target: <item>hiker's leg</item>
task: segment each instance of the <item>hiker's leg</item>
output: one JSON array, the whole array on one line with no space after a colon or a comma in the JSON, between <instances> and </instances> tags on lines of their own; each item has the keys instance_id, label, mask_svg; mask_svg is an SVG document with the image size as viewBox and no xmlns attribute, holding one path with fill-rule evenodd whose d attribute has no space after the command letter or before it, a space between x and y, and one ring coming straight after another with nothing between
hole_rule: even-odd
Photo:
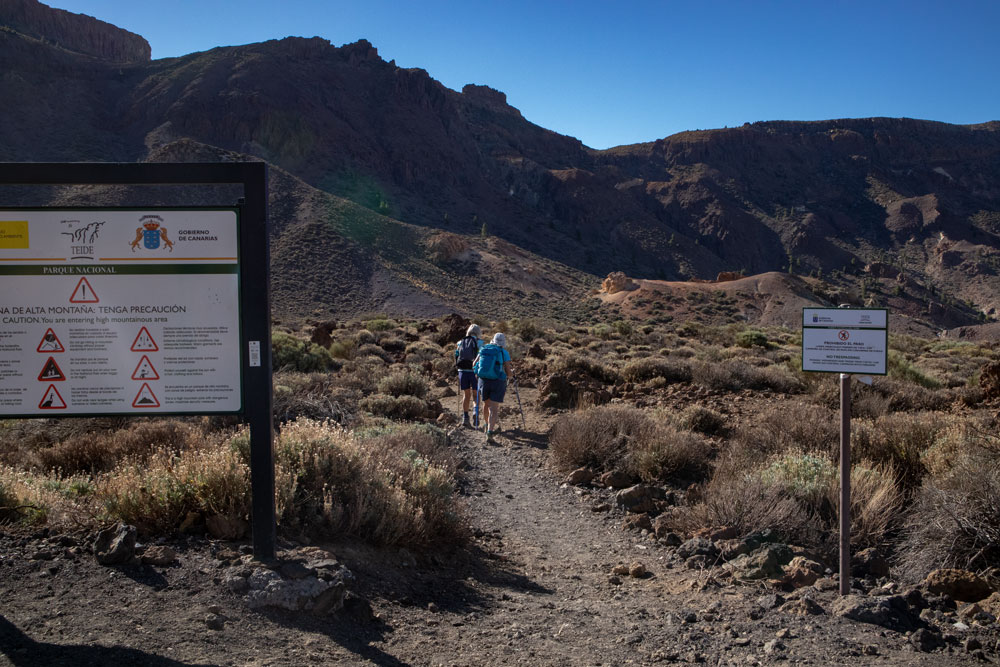
<instances>
[{"instance_id":1,"label":"hiker's leg","mask_svg":"<svg viewBox=\"0 0 1000 667\"><path fill-rule=\"evenodd\" d=\"M472 392L472 388L467 388L463 390L463 402L462 407L463 413L468 413L471 400Z\"/></svg>"}]
</instances>

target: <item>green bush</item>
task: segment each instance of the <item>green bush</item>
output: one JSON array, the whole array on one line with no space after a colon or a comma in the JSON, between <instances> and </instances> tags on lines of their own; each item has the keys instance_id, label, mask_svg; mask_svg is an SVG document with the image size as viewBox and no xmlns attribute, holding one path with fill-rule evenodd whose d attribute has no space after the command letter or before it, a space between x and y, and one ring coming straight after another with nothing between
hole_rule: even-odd
<instances>
[{"instance_id":1,"label":"green bush","mask_svg":"<svg viewBox=\"0 0 1000 667\"><path fill-rule=\"evenodd\" d=\"M328 370L337 365L330 353L327 349L313 343L301 340L283 332L272 332L272 344L273 366L275 370L293 370L301 372L315 372Z\"/></svg>"},{"instance_id":2,"label":"green bush","mask_svg":"<svg viewBox=\"0 0 1000 667\"><path fill-rule=\"evenodd\" d=\"M743 348L750 348L755 346L764 347L768 347L768 339L765 333L757 330L748 329L737 334L735 338L736 345Z\"/></svg>"}]
</instances>

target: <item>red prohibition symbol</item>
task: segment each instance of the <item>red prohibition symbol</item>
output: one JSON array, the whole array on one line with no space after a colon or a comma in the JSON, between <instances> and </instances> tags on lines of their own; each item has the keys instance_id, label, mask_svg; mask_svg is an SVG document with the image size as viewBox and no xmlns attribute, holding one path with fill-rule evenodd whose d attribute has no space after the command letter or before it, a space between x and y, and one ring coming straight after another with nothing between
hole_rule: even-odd
<instances>
[{"instance_id":1,"label":"red prohibition symbol","mask_svg":"<svg viewBox=\"0 0 1000 667\"><path fill-rule=\"evenodd\" d=\"M841 330L838 334L839 339L843 341L847 341L850 337L850 335L849 331L845 330Z\"/></svg>"}]
</instances>

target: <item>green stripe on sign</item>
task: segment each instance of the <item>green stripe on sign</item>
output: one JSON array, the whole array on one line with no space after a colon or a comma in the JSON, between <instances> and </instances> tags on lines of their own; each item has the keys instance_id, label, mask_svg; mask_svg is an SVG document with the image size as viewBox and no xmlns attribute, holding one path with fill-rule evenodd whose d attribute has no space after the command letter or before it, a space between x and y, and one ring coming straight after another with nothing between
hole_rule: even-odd
<instances>
[{"instance_id":1,"label":"green stripe on sign","mask_svg":"<svg viewBox=\"0 0 1000 667\"><path fill-rule=\"evenodd\" d=\"M30 265L26 266L10 265L0 265L0 275L43 275L47 276L70 275L140 275L163 274L237 274L239 267L235 264L188 264L166 265L129 265L125 264L103 265Z\"/></svg>"}]
</instances>

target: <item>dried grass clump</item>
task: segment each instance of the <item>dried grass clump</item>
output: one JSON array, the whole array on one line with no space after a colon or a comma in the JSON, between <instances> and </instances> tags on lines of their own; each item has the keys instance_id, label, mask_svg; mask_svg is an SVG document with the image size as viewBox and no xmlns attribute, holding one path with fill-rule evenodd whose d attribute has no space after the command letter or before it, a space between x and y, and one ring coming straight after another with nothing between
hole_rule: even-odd
<instances>
[{"instance_id":1,"label":"dried grass clump","mask_svg":"<svg viewBox=\"0 0 1000 667\"><path fill-rule=\"evenodd\" d=\"M345 401L335 396L338 377L333 375L322 373L306 374L282 372L274 375L273 402L273 412L276 423L281 424L303 417L321 420L332 420L342 424L348 424L353 416Z\"/></svg>"},{"instance_id":2,"label":"dried grass clump","mask_svg":"<svg viewBox=\"0 0 1000 667\"><path fill-rule=\"evenodd\" d=\"M372 343L360 345L355 352L355 358L376 358L387 364L393 363L393 358L391 354L378 345Z\"/></svg>"},{"instance_id":3,"label":"dried grass clump","mask_svg":"<svg viewBox=\"0 0 1000 667\"><path fill-rule=\"evenodd\" d=\"M391 419L410 420L422 417L427 412L427 405L425 401L415 396L408 395L394 396L383 394L375 394L361 400L358 407L376 416L386 417Z\"/></svg>"},{"instance_id":4,"label":"dried grass clump","mask_svg":"<svg viewBox=\"0 0 1000 667\"><path fill-rule=\"evenodd\" d=\"M733 526L742 535L770 529L792 543L828 551L834 551L838 521L839 473L829 459L812 453L787 452L772 458L767 464L748 467L745 461L728 460L719 465L703 493L704 500L679 512L680 525L690 532L708 526ZM899 520L902 498L891 469L862 462L852 467L852 544L861 547L884 543Z\"/></svg>"},{"instance_id":5,"label":"dried grass clump","mask_svg":"<svg viewBox=\"0 0 1000 667\"><path fill-rule=\"evenodd\" d=\"M110 470L128 458L141 462L159 450L167 450L175 452L202 446L206 437L205 433L193 425L175 419L134 422L118 430L97 431L83 435L76 435L34 453L34 463L47 470L59 470L61 474L94 473Z\"/></svg>"},{"instance_id":6,"label":"dried grass clump","mask_svg":"<svg viewBox=\"0 0 1000 667\"><path fill-rule=\"evenodd\" d=\"M381 448L378 438L361 439L334 425L301 419L285 429L276 443L277 506L281 525L333 535L353 535L378 544L405 544L411 548L459 540L464 533L452 475L412 448L399 452L405 441Z\"/></svg>"},{"instance_id":7,"label":"dried grass clump","mask_svg":"<svg viewBox=\"0 0 1000 667\"><path fill-rule=\"evenodd\" d=\"M549 444L553 455L560 466L567 469L586 466L599 470L621 470L646 481L662 480L675 478L700 479L704 477L711 452L711 445L700 435L680 430L669 424L658 423L641 409L624 406L599 406L565 415L555 423L549 437Z\"/></svg>"},{"instance_id":8,"label":"dried grass clump","mask_svg":"<svg viewBox=\"0 0 1000 667\"><path fill-rule=\"evenodd\" d=\"M396 397L406 395L425 398L428 388L426 379L414 371L405 369L392 372L377 383L378 392Z\"/></svg>"},{"instance_id":9,"label":"dried grass clump","mask_svg":"<svg viewBox=\"0 0 1000 667\"><path fill-rule=\"evenodd\" d=\"M95 498L103 505L102 518L134 524L146 533L168 534L175 531L190 513L217 514L242 518L248 516L250 504L249 483L249 466L234 448L225 446L178 452L162 448L144 461L132 461L95 479Z\"/></svg>"},{"instance_id":10,"label":"dried grass clump","mask_svg":"<svg viewBox=\"0 0 1000 667\"><path fill-rule=\"evenodd\" d=\"M419 363L440 358L444 352L442 347L430 342L421 340L408 344L405 350L406 354L405 358L407 363Z\"/></svg>"},{"instance_id":11,"label":"dried grass clump","mask_svg":"<svg viewBox=\"0 0 1000 667\"><path fill-rule=\"evenodd\" d=\"M691 368L687 363L674 361L655 357L646 357L628 362L620 372L624 380L632 382L641 382L657 378L662 378L668 382L687 382L691 380Z\"/></svg>"},{"instance_id":12,"label":"dried grass clump","mask_svg":"<svg viewBox=\"0 0 1000 667\"><path fill-rule=\"evenodd\" d=\"M692 382L708 388L717 390L738 391L745 389L760 390L770 390L781 393L802 393L806 384L790 369L785 366L772 365L765 368L758 368L743 361L734 359L720 362L696 362L691 365Z\"/></svg>"},{"instance_id":13,"label":"dried grass clump","mask_svg":"<svg viewBox=\"0 0 1000 667\"><path fill-rule=\"evenodd\" d=\"M733 437L731 453L748 462L757 462L788 451L800 451L806 453L831 453L839 448L839 424L834 413L820 406L801 402L791 402L768 407L761 415L755 424L739 427Z\"/></svg>"},{"instance_id":14,"label":"dried grass clump","mask_svg":"<svg viewBox=\"0 0 1000 667\"><path fill-rule=\"evenodd\" d=\"M904 491L911 491L919 487L927 471L922 459L924 453L933 446L944 425L941 416L929 413L916 414L897 413L880 417L874 420L862 419L852 420L851 432L852 456L888 466L896 471Z\"/></svg>"},{"instance_id":15,"label":"dried grass clump","mask_svg":"<svg viewBox=\"0 0 1000 667\"><path fill-rule=\"evenodd\" d=\"M707 435L721 435L727 431L725 418L719 413L709 408L695 404L687 407L676 418L678 425L683 429Z\"/></svg>"},{"instance_id":16,"label":"dried grass clump","mask_svg":"<svg viewBox=\"0 0 1000 667\"><path fill-rule=\"evenodd\" d=\"M709 464L712 451L711 446L704 437L694 432L678 429L668 423L657 426L647 437L634 440L626 463L626 471L647 482L671 480L699 481L705 479L709 471Z\"/></svg>"},{"instance_id":17,"label":"dried grass clump","mask_svg":"<svg viewBox=\"0 0 1000 667\"><path fill-rule=\"evenodd\" d=\"M553 372L560 373L579 371L604 384L615 384L621 382L621 375L615 368L604 364L591 358L578 354L572 354L556 360L552 366Z\"/></svg>"},{"instance_id":18,"label":"dried grass clump","mask_svg":"<svg viewBox=\"0 0 1000 667\"><path fill-rule=\"evenodd\" d=\"M371 345L376 343L376 338L374 333L366 329L361 329L355 333L354 340L359 347L365 345Z\"/></svg>"},{"instance_id":19,"label":"dried grass clump","mask_svg":"<svg viewBox=\"0 0 1000 667\"><path fill-rule=\"evenodd\" d=\"M980 571L1000 567L1000 452L979 447L965 453L949 472L927 480L917 495L917 500L910 510L903 541L898 556L901 569L916 580L937 568L954 568Z\"/></svg>"}]
</instances>

